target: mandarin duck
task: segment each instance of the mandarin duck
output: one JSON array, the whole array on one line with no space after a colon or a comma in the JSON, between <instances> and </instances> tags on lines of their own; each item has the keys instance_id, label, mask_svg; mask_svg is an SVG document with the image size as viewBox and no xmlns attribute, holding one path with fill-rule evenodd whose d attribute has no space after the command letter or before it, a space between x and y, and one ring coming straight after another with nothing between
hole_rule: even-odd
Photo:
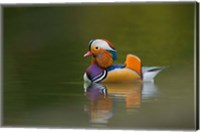
<instances>
[{"instance_id":1,"label":"mandarin duck","mask_svg":"<svg viewBox=\"0 0 200 132\"><path fill-rule=\"evenodd\" d=\"M147 82L152 81L154 81L154 77L162 70L164 69L163 67L155 66L148 67L146 66L142 66L142 64L140 58L135 55L131 54L127 54L125 62L124 64L113 64L113 63L117 58L117 52L113 45L108 40L102 39L94 39L96 40L91 40L89 43L89 48L88 52L83 57L92 56L92 62L87 69L83 77L85 82L94 83L103 82L107 83L118 82L122 82L143 81Z\"/></svg>"}]
</instances>

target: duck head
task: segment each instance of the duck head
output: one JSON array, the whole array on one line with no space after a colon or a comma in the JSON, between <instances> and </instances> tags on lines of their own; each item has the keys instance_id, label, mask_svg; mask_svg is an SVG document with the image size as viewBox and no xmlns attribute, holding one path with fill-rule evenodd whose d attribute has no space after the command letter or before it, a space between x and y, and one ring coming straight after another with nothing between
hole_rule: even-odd
<instances>
[{"instance_id":1,"label":"duck head","mask_svg":"<svg viewBox=\"0 0 200 132\"><path fill-rule=\"evenodd\" d=\"M100 67L105 68L109 67L112 63L113 61L117 59L117 56L116 51L112 44L107 40L103 39L94 39L96 40L91 40L89 43L89 48L88 52L84 55L84 57L91 56L93 57L93 62L100 66Z\"/></svg>"}]
</instances>

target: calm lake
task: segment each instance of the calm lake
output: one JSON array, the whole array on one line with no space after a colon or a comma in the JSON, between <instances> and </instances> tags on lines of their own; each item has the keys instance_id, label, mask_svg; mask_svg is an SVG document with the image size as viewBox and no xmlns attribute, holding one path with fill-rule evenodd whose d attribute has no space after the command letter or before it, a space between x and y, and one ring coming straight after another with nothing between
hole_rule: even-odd
<instances>
[{"instance_id":1,"label":"calm lake","mask_svg":"<svg viewBox=\"0 0 200 132\"><path fill-rule=\"evenodd\" d=\"M3 127L33 127L64 128L121 129L157 129L172 130L176 129L183 130L195 130L195 94L195 57L194 36L195 3L140 3L118 4L101 4L43 5L3 6L3 44L2 48L3 54ZM118 60L114 63L124 63L126 55L130 53L134 54L140 57L144 66L167 66L155 79L154 83L109 84L99 84L93 85L88 88L84 88L83 74L91 62L90 58L84 58L83 55L88 49L88 44L90 40L97 38L104 38L110 40L117 50L118 56Z\"/></svg>"}]
</instances>

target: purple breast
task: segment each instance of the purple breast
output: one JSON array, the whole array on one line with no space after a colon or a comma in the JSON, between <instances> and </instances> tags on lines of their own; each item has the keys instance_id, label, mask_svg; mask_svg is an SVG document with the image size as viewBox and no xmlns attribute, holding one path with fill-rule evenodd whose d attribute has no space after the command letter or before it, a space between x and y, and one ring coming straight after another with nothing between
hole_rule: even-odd
<instances>
[{"instance_id":1,"label":"purple breast","mask_svg":"<svg viewBox=\"0 0 200 132\"><path fill-rule=\"evenodd\" d=\"M87 68L86 72L89 79L92 80L99 75L103 73L104 69L100 67L95 63L93 63Z\"/></svg>"}]
</instances>

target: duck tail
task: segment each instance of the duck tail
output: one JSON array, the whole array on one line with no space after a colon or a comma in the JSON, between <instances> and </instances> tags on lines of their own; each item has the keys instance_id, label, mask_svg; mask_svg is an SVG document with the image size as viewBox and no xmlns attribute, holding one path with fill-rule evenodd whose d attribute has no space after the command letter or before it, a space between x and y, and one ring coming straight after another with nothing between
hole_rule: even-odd
<instances>
[{"instance_id":1,"label":"duck tail","mask_svg":"<svg viewBox=\"0 0 200 132\"><path fill-rule=\"evenodd\" d=\"M143 79L144 82L154 82L154 79L158 73L162 71L162 70L166 68L164 67L154 66L148 67L144 66L146 67L142 67Z\"/></svg>"},{"instance_id":2,"label":"duck tail","mask_svg":"<svg viewBox=\"0 0 200 132\"><path fill-rule=\"evenodd\" d=\"M142 74L142 67L141 60L136 56L132 54L128 54L126 58L125 65L126 68L129 68L135 71L141 76Z\"/></svg>"}]
</instances>

